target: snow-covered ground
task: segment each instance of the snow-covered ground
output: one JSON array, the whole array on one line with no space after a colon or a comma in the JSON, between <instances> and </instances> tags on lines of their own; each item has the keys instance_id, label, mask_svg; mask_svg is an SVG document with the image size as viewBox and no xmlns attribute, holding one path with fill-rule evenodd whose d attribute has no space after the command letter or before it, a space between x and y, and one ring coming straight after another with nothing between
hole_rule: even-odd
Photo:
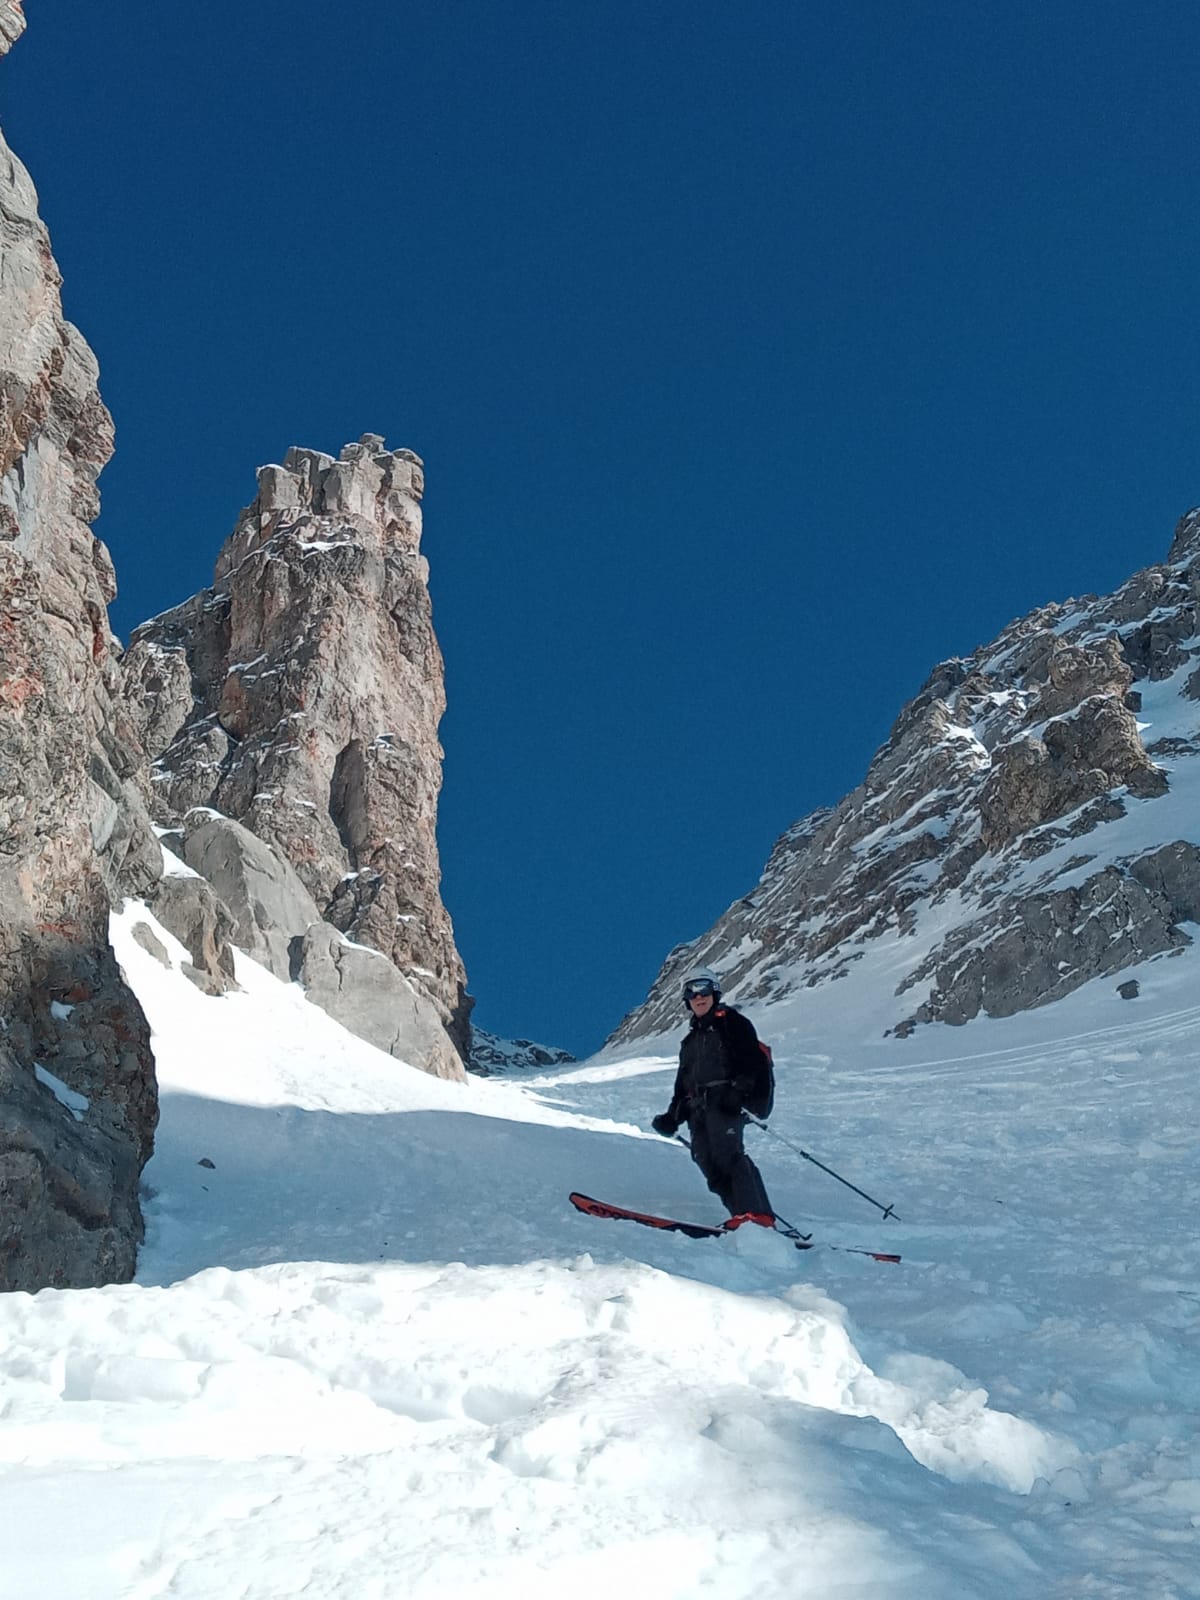
<instances>
[{"instance_id":1,"label":"snow-covered ground","mask_svg":"<svg viewBox=\"0 0 1200 1600\"><path fill-rule=\"evenodd\" d=\"M1200 961L1192 951L1141 968L1142 996L1121 1002L1109 980L1039 1013L882 1041L870 1000L891 956L882 942L862 972L758 1021L775 1044L780 1086L773 1128L899 1211L890 1222L769 1134L750 1135L777 1210L827 1243L901 1250L899 1267L820 1247L804 1254L758 1229L702 1241L578 1215L565 1200L570 1189L703 1221L721 1215L681 1148L643 1132L671 1092L670 1054L584 1064L516 1082L445 1084L396 1065L245 960L240 994L209 1000L180 976L181 947L157 929L177 966L167 971L130 938L136 907L114 922L114 946L154 1025L163 1092L157 1151L146 1175L148 1234L136 1286L0 1297L0 1594L49 1600L276 1600L635 1596L705 1600L1077 1600L1200 1596L1200 1130Z\"/></svg>"}]
</instances>

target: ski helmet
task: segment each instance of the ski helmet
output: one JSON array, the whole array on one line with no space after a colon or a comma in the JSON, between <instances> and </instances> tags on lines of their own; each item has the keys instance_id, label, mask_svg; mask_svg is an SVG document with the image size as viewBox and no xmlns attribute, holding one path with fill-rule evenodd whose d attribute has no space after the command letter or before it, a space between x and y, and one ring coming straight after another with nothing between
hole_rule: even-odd
<instances>
[{"instance_id":1,"label":"ski helmet","mask_svg":"<svg viewBox=\"0 0 1200 1600\"><path fill-rule=\"evenodd\" d=\"M685 1007L690 999L698 996L711 995L715 998L719 998L721 994L720 980L711 968L704 966L698 966L685 971L682 993Z\"/></svg>"}]
</instances>

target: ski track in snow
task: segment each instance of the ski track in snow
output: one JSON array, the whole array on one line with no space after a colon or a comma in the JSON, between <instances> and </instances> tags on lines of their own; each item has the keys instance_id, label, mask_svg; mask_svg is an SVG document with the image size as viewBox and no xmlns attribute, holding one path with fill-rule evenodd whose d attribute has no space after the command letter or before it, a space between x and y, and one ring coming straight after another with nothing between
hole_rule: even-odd
<instances>
[{"instance_id":1,"label":"ski track in snow","mask_svg":"<svg viewBox=\"0 0 1200 1600\"><path fill-rule=\"evenodd\" d=\"M898 1210L888 1222L769 1133L748 1135L778 1211L827 1242L903 1251L901 1267L819 1249L799 1255L780 1237L752 1230L701 1242L574 1213L569 1189L704 1222L722 1215L681 1148L644 1132L671 1092L671 1048L500 1083L442 1084L382 1057L244 959L240 994L209 1000L180 977L181 947L159 927L170 971L132 941L135 906L114 920L114 948L151 1017L164 1113L147 1181L147 1237L135 1286L0 1297L0 1498L5 1522L2 1593L52 1600L237 1600L607 1596L614 1590L705 1600L1165 1600L1200 1595L1200 1303L1197 960L1192 953L1141 967L1142 997L1127 1005L1102 981L1043 1012L888 1040L836 992L771 1014L780 1089L773 1129Z\"/></svg>"}]
</instances>

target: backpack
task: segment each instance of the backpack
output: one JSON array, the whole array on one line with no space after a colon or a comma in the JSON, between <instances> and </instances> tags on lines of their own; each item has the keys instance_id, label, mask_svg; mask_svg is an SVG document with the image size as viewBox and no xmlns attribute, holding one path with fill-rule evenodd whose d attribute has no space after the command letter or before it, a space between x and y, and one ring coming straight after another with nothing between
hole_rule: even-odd
<instances>
[{"instance_id":1,"label":"backpack","mask_svg":"<svg viewBox=\"0 0 1200 1600\"><path fill-rule=\"evenodd\" d=\"M775 1090L775 1083L773 1057L771 1047L759 1039L758 1048L763 1055L756 1077L753 1095L744 1102L744 1109L758 1119L765 1120L770 1116L773 1109Z\"/></svg>"},{"instance_id":2,"label":"backpack","mask_svg":"<svg viewBox=\"0 0 1200 1600\"><path fill-rule=\"evenodd\" d=\"M760 1058L753 1070L753 1087L749 1096L742 1100L743 1109L752 1116L761 1120L767 1119L773 1110L775 1091L774 1062L771 1047L761 1040L756 1040L757 1050L761 1053ZM715 1020L722 1021L730 1012L741 1019L741 1013L734 1008L721 1006L714 1012ZM749 1073L738 1073L745 1078Z\"/></svg>"}]
</instances>

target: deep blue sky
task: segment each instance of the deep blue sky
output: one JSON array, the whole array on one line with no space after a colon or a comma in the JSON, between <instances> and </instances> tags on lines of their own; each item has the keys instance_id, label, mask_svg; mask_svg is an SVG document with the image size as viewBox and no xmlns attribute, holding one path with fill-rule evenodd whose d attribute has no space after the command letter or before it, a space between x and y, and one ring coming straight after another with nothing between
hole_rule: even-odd
<instances>
[{"instance_id":1,"label":"deep blue sky","mask_svg":"<svg viewBox=\"0 0 1200 1600\"><path fill-rule=\"evenodd\" d=\"M977 646L1035 604L1110 587L1166 553L1175 519L1200 497L1197 420L1200 10L1194 3L936 3L487 0L212 0L202 7L154 0L28 0L29 30L0 69L2 123L37 182L73 317L96 350L119 433L99 526L118 567L117 633L202 587L262 464L296 444L332 450L370 430L427 461L426 544L449 691L441 834L444 886L483 1026L588 1051L643 996L665 953L751 889L778 832L856 785L899 709L939 659Z\"/></svg>"}]
</instances>

